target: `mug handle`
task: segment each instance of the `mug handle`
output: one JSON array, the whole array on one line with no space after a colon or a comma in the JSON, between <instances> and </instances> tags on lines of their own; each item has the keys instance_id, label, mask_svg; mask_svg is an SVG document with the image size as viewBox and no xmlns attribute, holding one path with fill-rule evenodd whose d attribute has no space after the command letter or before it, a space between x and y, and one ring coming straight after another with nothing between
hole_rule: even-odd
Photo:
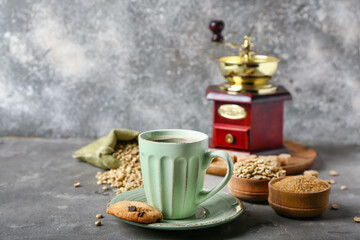
<instances>
[{"instance_id":1,"label":"mug handle","mask_svg":"<svg viewBox=\"0 0 360 240\"><path fill-rule=\"evenodd\" d=\"M211 197L223 188L230 180L232 176L234 165L233 167L233 162L231 156L230 158L229 154L224 151L220 150L215 150L217 151L206 152L204 157L204 161L202 165L202 170L206 170L209 166L211 162L215 157L219 157L226 162L227 166L227 171L225 176L223 179L217 186L210 190L201 190L198 195L196 202L196 206L197 205L203 202Z\"/></svg>"}]
</instances>

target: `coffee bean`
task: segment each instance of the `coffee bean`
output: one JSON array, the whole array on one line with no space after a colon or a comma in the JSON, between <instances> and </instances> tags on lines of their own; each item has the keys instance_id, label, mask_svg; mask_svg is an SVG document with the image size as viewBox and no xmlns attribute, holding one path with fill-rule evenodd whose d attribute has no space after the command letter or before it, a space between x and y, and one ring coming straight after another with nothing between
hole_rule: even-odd
<instances>
[{"instance_id":1,"label":"coffee bean","mask_svg":"<svg viewBox=\"0 0 360 240\"><path fill-rule=\"evenodd\" d=\"M334 210L338 210L339 209L339 205L335 204L333 204L332 206L331 204L331 209Z\"/></svg>"},{"instance_id":2,"label":"coffee bean","mask_svg":"<svg viewBox=\"0 0 360 240\"><path fill-rule=\"evenodd\" d=\"M127 211L131 212L135 212L136 210L136 206L129 206L129 210Z\"/></svg>"}]
</instances>

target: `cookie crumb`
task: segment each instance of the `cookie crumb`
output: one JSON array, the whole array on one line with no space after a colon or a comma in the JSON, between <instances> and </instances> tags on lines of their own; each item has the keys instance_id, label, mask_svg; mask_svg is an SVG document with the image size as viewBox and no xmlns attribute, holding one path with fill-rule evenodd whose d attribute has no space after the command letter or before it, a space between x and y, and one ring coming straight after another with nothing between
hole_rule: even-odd
<instances>
[{"instance_id":1,"label":"cookie crumb","mask_svg":"<svg viewBox=\"0 0 360 240\"><path fill-rule=\"evenodd\" d=\"M338 210L339 209L339 205L335 204L333 204L332 206L331 204L331 209L334 210Z\"/></svg>"},{"instance_id":2,"label":"cookie crumb","mask_svg":"<svg viewBox=\"0 0 360 240\"><path fill-rule=\"evenodd\" d=\"M96 218L99 219L103 218L103 215L101 214L96 214Z\"/></svg>"},{"instance_id":3,"label":"cookie crumb","mask_svg":"<svg viewBox=\"0 0 360 240\"><path fill-rule=\"evenodd\" d=\"M76 182L78 183L73 184L74 187L80 187L80 182Z\"/></svg>"},{"instance_id":4,"label":"cookie crumb","mask_svg":"<svg viewBox=\"0 0 360 240\"><path fill-rule=\"evenodd\" d=\"M102 225L100 221L96 221L95 224L95 226L101 226Z\"/></svg>"},{"instance_id":5,"label":"cookie crumb","mask_svg":"<svg viewBox=\"0 0 360 240\"><path fill-rule=\"evenodd\" d=\"M108 190L109 189L108 186L103 186L102 189L104 190Z\"/></svg>"},{"instance_id":6,"label":"cookie crumb","mask_svg":"<svg viewBox=\"0 0 360 240\"><path fill-rule=\"evenodd\" d=\"M355 222L360 223L360 217L356 216L355 215L354 220Z\"/></svg>"},{"instance_id":7,"label":"cookie crumb","mask_svg":"<svg viewBox=\"0 0 360 240\"><path fill-rule=\"evenodd\" d=\"M338 176L338 175L337 171L333 170L331 170L330 172L329 170L329 175L334 176Z\"/></svg>"},{"instance_id":8,"label":"cookie crumb","mask_svg":"<svg viewBox=\"0 0 360 240\"><path fill-rule=\"evenodd\" d=\"M344 185L343 185L339 188L342 190L346 190L348 188Z\"/></svg>"}]
</instances>

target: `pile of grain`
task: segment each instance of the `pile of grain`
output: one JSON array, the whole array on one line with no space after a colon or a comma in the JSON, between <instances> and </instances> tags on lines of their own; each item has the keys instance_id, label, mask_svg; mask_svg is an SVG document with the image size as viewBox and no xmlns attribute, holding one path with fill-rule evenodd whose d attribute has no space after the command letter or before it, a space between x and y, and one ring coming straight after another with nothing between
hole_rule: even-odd
<instances>
[{"instance_id":1,"label":"pile of grain","mask_svg":"<svg viewBox=\"0 0 360 240\"><path fill-rule=\"evenodd\" d=\"M325 181L315 178L317 177L306 175L308 176L301 175L297 175L299 176L295 176L287 177L274 183L273 186L278 189L282 191L293 192L298 193L315 192L319 192L327 189L329 187L328 186Z\"/></svg>"}]
</instances>

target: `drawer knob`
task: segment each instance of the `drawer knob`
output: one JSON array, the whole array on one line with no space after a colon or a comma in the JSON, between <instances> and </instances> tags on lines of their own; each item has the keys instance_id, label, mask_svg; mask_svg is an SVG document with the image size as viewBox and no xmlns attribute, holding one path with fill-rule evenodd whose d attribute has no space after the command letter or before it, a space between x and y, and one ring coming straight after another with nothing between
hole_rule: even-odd
<instances>
[{"instance_id":1,"label":"drawer knob","mask_svg":"<svg viewBox=\"0 0 360 240\"><path fill-rule=\"evenodd\" d=\"M228 144L232 144L234 142L234 138L233 135L229 133L229 135L228 133L225 137L225 139Z\"/></svg>"}]
</instances>

